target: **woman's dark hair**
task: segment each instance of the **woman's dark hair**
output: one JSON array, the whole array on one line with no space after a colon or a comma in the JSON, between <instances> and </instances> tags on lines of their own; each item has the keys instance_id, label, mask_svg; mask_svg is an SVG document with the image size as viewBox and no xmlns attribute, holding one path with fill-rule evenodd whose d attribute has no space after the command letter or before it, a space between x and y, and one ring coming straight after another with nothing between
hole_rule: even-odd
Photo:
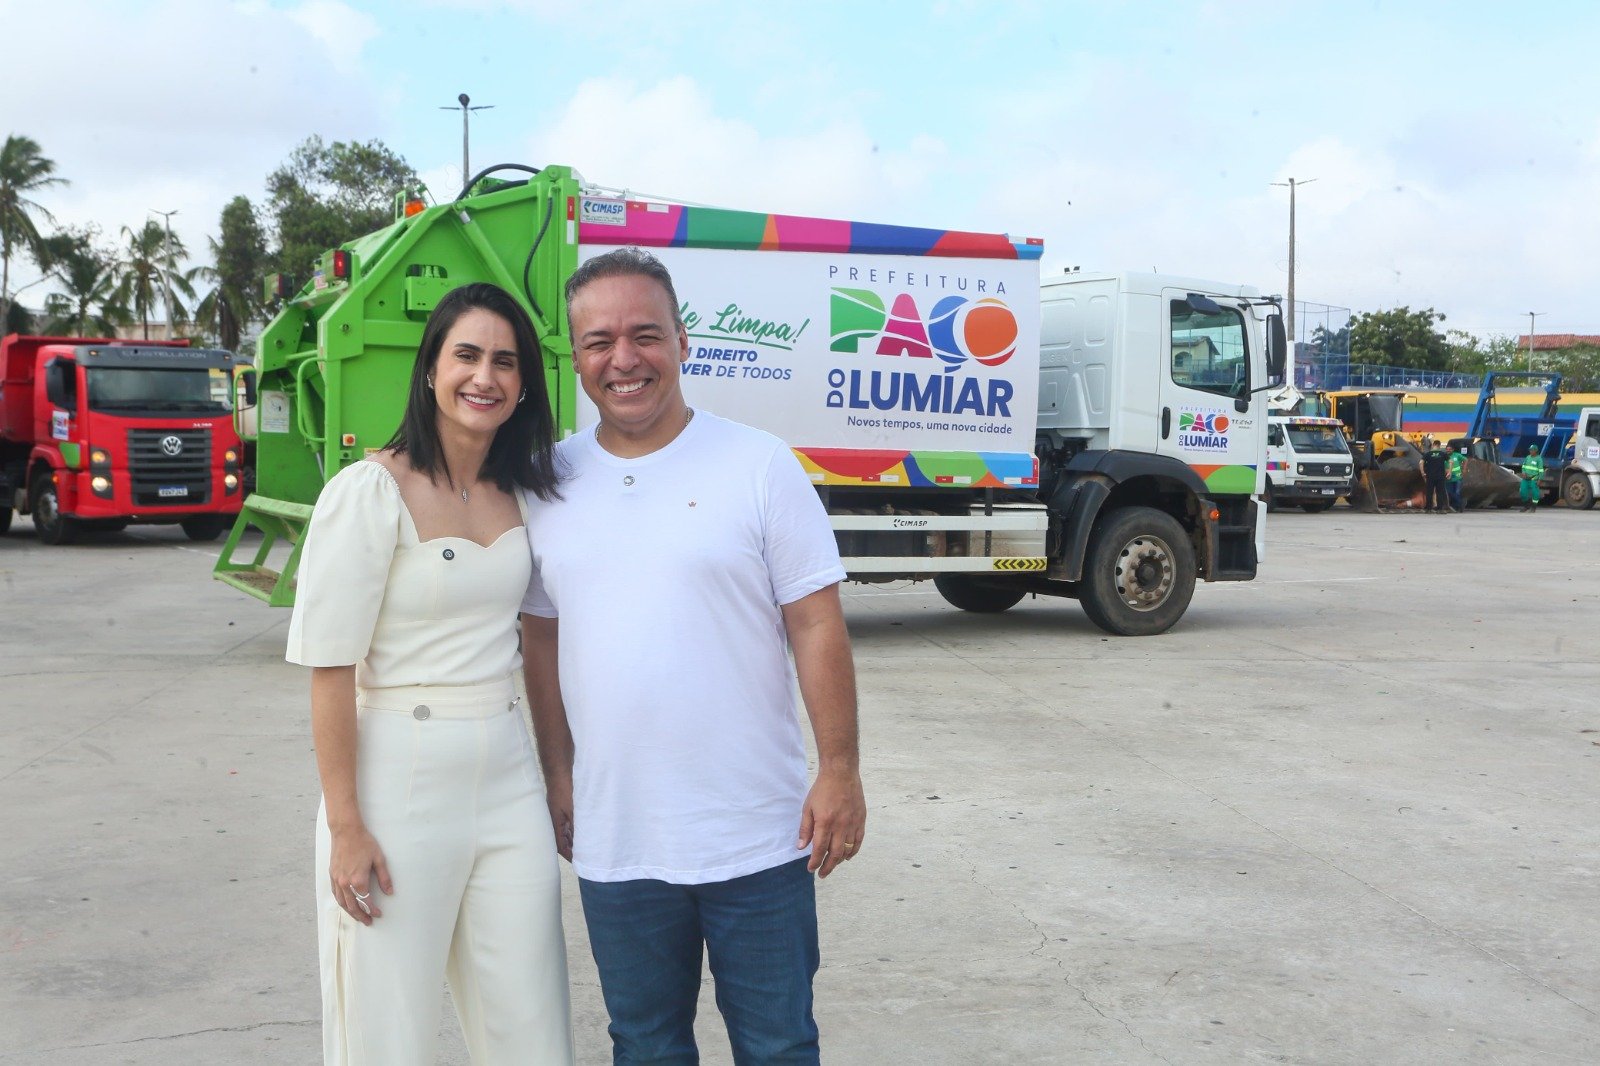
<instances>
[{"instance_id":1,"label":"woman's dark hair","mask_svg":"<svg viewBox=\"0 0 1600 1066\"><path fill-rule=\"evenodd\" d=\"M509 323L516 343L518 366L525 395L513 404L511 417L499 427L475 480L490 480L508 494L518 487L529 490L542 500L555 499L558 479L553 456L554 427L547 392L541 347L527 312L509 293L491 283L471 283L451 290L439 301L426 323L411 377L403 420L386 447L407 456L412 467L434 479L442 472L449 478L437 425L438 403L428 380L436 367L446 336L464 313L484 309Z\"/></svg>"}]
</instances>

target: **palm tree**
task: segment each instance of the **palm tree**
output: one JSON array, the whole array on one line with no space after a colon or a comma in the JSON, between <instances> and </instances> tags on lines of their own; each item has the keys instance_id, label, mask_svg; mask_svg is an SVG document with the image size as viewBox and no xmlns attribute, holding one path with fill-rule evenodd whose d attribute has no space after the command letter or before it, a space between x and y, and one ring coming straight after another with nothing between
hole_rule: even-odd
<instances>
[{"instance_id":1,"label":"palm tree","mask_svg":"<svg viewBox=\"0 0 1600 1066\"><path fill-rule=\"evenodd\" d=\"M170 237L161 224L151 220L138 230L123 226L122 233L125 244L118 266L117 300L129 308L143 324L143 337L148 340L151 314L158 300L167 305L168 337L175 336L175 327L185 320L188 312L178 299L179 295L192 300L195 295L192 282L197 270L182 271L177 266L187 255L178 237Z\"/></svg>"},{"instance_id":2,"label":"palm tree","mask_svg":"<svg viewBox=\"0 0 1600 1066\"><path fill-rule=\"evenodd\" d=\"M237 352L244 329L262 312L257 286L265 265L266 239L248 197L237 196L224 207L220 217L220 238L207 238L215 266L201 268L198 274L213 286L196 308L197 323L215 333L224 348Z\"/></svg>"},{"instance_id":3,"label":"palm tree","mask_svg":"<svg viewBox=\"0 0 1600 1066\"><path fill-rule=\"evenodd\" d=\"M94 246L92 232L69 232L46 240L49 251L50 271L63 290L46 298L47 331L74 336L111 336L118 323L128 320L128 312L117 299L118 281L114 254Z\"/></svg>"},{"instance_id":4,"label":"palm tree","mask_svg":"<svg viewBox=\"0 0 1600 1066\"><path fill-rule=\"evenodd\" d=\"M49 186L66 184L65 179L54 176L55 163L41 155L38 143L27 137L13 134L0 147L0 324L6 321L10 303L9 268L13 254L19 250L35 254L42 240L34 220L35 214L53 223L53 216L28 195Z\"/></svg>"}]
</instances>

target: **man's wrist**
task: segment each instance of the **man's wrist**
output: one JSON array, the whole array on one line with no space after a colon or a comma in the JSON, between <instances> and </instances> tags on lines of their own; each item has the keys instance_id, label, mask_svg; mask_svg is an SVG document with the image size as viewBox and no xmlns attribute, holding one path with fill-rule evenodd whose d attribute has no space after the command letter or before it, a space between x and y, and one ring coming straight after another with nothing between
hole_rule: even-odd
<instances>
[{"instance_id":1,"label":"man's wrist","mask_svg":"<svg viewBox=\"0 0 1600 1066\"><path fill-rule=\"evenodd\" d=\"M830 777L853 778L859 776L859 758L855 753L848 756L834 756L829 758L819 759L818 777Z\"/></svg>"}]
</instances>

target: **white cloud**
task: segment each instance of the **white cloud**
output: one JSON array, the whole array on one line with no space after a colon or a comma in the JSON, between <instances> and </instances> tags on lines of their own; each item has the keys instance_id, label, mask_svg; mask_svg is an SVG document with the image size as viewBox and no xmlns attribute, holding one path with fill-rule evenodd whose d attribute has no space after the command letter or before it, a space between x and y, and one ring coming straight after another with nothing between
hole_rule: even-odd
<instances>
[{"instance_id":1,"label":"white cloud","mask_svg":"<svg viewBox=\"0 0 1600 1066\"><path fill-rule=\"evenodd\" d=\"M740 209L916 223L914 202L924 194L930 173L940 168L947 149L932 135L916 135L902 147L886 147L857 119L832 119L802 130L772 134L718 113L707 95L692 78L680 75L642 88L622 79L593 79L581 84L553 124L530 139L529 157L574 162L588 182L632 192Z\"/></svg>"},{"instance_id":2,"label":"white cloud","mask_svg":"<svg viewBox=\"0 0 1600 1066\"><path fill-rule=\"evenodd\" d=\"M62 66L58 48L9 49L4 93L0 93L0 131L30 135L71 184L39 197L62 224L98 226L113 239L123 226L140 227L153 210L178 210L171 223L196 263L208 261L207 237L215 234L222 205L239 194L261 201L265 178L307 134L318 133L329 139L370 139L383 128L381 103L361 67L361 47L375 29L370 18L335 0L311 0L284 11L261 2L219 3L208 0L163 0L140 9L78 0L15 4L0 9L0 21L14 40L70 41L73 54L93 60ZM31 265L13 262L13 273L30 282L36 276ZM28 303L37 303L46 286L28 290Z\"/></svg>"},{"instance_id":3,"label":"white cloud","mask_svg":"<svg viewBox=\"0 0 1600 1066\"><path fill-rule=\"evenodd\" d=\"M307 0L285 12L288 18L303 29L325 48L331 60L347 73L359 71L361 53L368 42L379 33L379 26L371 17L335 0Z\"/></svg>"}]
</instances>

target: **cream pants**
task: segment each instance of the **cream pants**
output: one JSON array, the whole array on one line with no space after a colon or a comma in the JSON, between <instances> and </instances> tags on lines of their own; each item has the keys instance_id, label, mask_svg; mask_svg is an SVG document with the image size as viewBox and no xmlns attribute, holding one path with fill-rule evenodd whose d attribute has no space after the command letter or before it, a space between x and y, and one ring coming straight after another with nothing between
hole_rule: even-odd
<instances>
[{"instance_id":1,"label":"cream pants","mask_svg":"<svg viewBox=\"0 0 1600 1066\"><path fill-rule=\"evenodd\" d=\"M540 1066L573 1062L569 997L557 854L541 781L512 680L485 685L371 690L358 693L357 787L363 820L385 854L396 894L370 888L383 913L368 927L353 920L335 903L328 881L330 838L324 810L318 813L316 868L325 1063L332 1066L433 1066L442 1007L441 978L447 979L475 1066Z\"/></svg>"}]
</instances>

